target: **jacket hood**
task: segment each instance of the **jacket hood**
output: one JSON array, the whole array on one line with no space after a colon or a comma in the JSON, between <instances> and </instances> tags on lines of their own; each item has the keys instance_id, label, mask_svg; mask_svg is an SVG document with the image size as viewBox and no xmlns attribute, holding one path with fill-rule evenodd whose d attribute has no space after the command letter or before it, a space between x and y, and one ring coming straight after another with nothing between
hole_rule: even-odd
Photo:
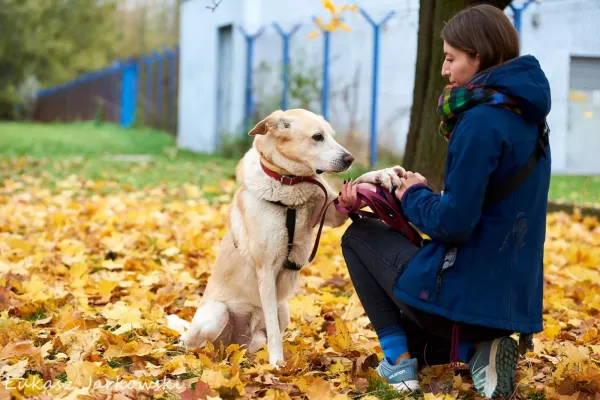
<instances>
[{"instance_id":1,"label":"jacket hood","mask_svg":"<svg viewBox=\"0 0 600 400\"><path fill-rule=\"evenodd\" d=\"M482 72L473 79L472 83L484 83L484 87L496 90L510 97L516 101L518 106L522 110L524 118L536 122L540 122L547 116L551 108L551 96L549 82L538 61L533 55L524 55L509 61L501 65Z\"/></svg>"}]
</instances>

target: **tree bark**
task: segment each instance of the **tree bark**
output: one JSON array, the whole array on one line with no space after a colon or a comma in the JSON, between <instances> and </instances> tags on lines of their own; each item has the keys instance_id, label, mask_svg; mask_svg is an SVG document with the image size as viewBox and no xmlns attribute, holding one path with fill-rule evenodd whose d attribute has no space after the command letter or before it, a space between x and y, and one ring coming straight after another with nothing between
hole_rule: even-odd
<instances>
[{"instance_id":1,"label":"tree bark","mask_svg":"<svg viewBox=\"0 0 600 400\"><path fill-rule=\"evenodd\" d=\"M510 4L512 0L420 0L417 59L410 124L404 155L403 166L408 170L418 172L427 178L429 185L436 191L443 189L443 180L447 143L438 133L440 118L436 112L438 98L442 92L444 85L448 83L447 78L442 77L441 70L444 58L443 51L443 42L440 35L445 23L457 12L470 5L478 3L488 3L503 9Z\"/></svg>"}]
</instances>

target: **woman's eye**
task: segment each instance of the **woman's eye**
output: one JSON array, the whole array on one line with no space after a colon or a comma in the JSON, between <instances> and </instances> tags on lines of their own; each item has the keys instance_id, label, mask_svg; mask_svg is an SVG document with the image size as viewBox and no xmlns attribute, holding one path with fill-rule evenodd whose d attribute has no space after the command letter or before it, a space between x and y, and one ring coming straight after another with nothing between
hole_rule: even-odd
<instances>
[{"instance_id":1,"label":"woman's eye","mask_svg":"<svg viewBox=\"0 0 600 400\"><path fill-rule=\"evenodd\" d=\"M320 133L319 133L312 135L312 139L316 141L322 141L324 140L324 136Z\"/></svg>"}]
</instances>

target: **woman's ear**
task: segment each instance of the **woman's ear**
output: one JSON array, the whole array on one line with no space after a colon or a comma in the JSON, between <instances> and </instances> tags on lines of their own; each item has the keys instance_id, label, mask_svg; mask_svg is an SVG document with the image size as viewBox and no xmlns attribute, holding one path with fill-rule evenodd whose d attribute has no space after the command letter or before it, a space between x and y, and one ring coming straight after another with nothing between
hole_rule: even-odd
<instances>
[{"instance_id":1,"label":"woman's ear","mask_svg":"<svg viewBox=\"0 0 600 400\"><path fill-rule=\"evenodd\" d=\"M476 67L476 68L478 72L481 68L481 59L479 54L475 54L477 55L474 58L474 64Z\"/></svg>"}]
</instances>

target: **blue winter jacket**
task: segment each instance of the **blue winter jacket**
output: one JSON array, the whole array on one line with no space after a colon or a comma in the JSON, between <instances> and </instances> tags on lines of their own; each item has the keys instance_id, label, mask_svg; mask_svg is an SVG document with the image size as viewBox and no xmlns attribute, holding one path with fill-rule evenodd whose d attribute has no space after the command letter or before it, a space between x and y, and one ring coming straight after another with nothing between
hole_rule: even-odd
<instances>
[{"instance_id":1,"label":"blue winter jacket","mask_svg":"<svg viewBox=\"0 0 600 400\"><path fill-rule=\"evenodd\" d=\"M551 172L550 147L546 148L547 158L541 158L536 168L518 189L499 203L484 207L483 202L487 187L497 184L524 165L534 149L538 135L538 124L550 112L551 102L549 83L536 58L528 55L517 58L493 71L485 84L515 99L523 114L494 106L477 105L464 113L455 127L449 145L445 169L443 194L437 194L425 185L414 186L408 189L400 202L407 219L431 238L406 265L394 285L394 293L402 301L421 310L443 316L455 321L524 333L534 333L543 330L542 313L543 283L543 257L546 223L547 199Z\"/></svg>"}]
</instances>

